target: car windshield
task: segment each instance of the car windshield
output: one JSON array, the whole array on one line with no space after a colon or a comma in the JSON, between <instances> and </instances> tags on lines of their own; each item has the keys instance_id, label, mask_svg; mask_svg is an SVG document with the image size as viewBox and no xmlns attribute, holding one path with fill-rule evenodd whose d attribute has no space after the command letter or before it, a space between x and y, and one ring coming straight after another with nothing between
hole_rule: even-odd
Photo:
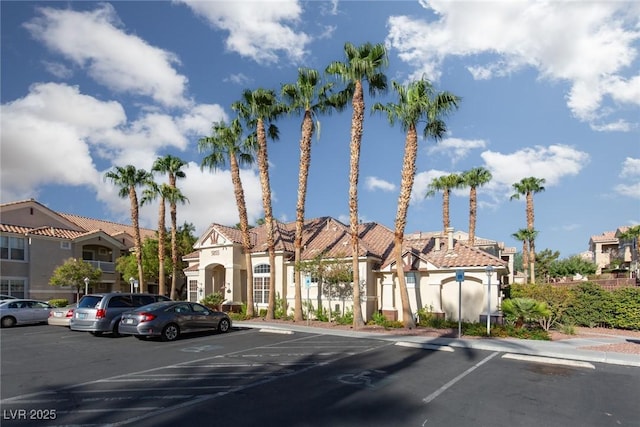
<instances>
[{"instance_id":1,"label":"car windshield","mask_svg":"<svg viewBox=\"0 0 640 427\"><path fill-rule=\"evenodd\" d=\"M78 304L78 308L95 308L102 299L102 296L96 295L87 295L83 297L82 297L79 302Z\"/></svg>"}]
</instances>

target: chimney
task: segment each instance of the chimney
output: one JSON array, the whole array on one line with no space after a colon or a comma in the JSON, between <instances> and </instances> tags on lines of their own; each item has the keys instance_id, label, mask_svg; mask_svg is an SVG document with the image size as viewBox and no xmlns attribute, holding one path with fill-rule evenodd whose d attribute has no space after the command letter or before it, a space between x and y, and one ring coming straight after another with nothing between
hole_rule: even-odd
<instances>
[{"instance_id":1,"label":"chimney","mask_svg":"<svg viewBox=\"0 0 640 427\"><path fill-rule=\"evenodd\" d=\"M436 251L440 251L441 249L441 243L440 241L441 235L440 233L435 235L435 239L434 250Z\"/></svg>"},{"instance_id":2,"label":"chimney","mask_svg":"<svg viewBox=\"0 0 640 427\"><path fill-rule=\"evenodd\" d=\"M448 252L452 252L454 248L454 244L453 235L454 228L449 226L446 230L447 236L447 250Z\"/></svg>"}]
</instances>

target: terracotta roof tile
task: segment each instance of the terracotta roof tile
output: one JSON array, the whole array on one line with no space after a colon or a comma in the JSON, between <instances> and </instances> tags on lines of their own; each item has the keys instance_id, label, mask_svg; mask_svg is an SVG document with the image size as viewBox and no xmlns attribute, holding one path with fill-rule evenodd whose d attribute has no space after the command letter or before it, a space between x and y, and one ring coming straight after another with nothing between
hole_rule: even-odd
<instances>
[{"instance_id":1,"label":"terracotta roof tile","mask_svg":"<svg viewBox=\"0 0 640 427\"><path fill-rule=\"evenodd\" d=\"M121 224L113 222L89 218L72 214L60 213L60 215L78 225L88 231L94 231L101 230L110 235L113 236L125 233L133 237L134 235L134 228L133 226ZM151 229L140 228L141 237L143 241L147 238L156 239L156 231Z\"/></svg>"}]
</instances>

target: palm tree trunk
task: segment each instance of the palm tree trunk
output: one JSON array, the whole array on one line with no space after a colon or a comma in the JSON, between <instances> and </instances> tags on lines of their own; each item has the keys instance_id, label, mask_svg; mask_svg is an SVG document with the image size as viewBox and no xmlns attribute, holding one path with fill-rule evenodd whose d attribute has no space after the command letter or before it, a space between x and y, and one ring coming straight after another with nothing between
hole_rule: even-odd
<instances>
[{"instance_id":1,"label":"palm tree trunk","mask_svg":"<svg viewBox=\"0 0 640 427\"><path fill-rule=\"evenodd\" d=\"M159 269L158 275L159 295L166 295L165 272L165 268L164 264L165 256L165 241L166 237L165 220L165 212L166 208L165 203L165 199L162 195L160 198L158 227L158 253Z\"/></svg>"},{"instance_id":2,"label":"palm tree trunk","mask_svg":"<svg viewBox=\"0 0 640 427\"><path fill-rule=\"evenodd\" d=\"M526 240L523 240L522 259L522 263L523 271L525 275L525 284L528 284L529 261L528 260L528 240L524 239Z\"/></svg>"},{"instance_id":3,"label":"palm tree trunk","mask_svg":"<svg viewBox=\"0 0 640 427\"><path fill-rule=\"evenodd\" d=\"M533 194L530 190L526 194L526 206L527 226L528 230L533 231L534 229L534 209ZM531 283L535 283L535 274L534 270L535 258L535 245L534 240L532 236L529 242L529 256L530 279Z\"/></svg>"},{"instance_id":4,"label":"palm tree trunk","mask_svg":"<svg viewBox=\"0 0 640 427\"><path fill-rule=\"evenodd\" d=\"M179 261L178 257L177 240L177 211L175 203L171 203L170 206L171 228L171 245L172 267L172 275L171 294L171 298L175 300L179 299L178 298L177 291L177 277Z\"/></svg>"},{"instance_id":5,"label":"palm tree trunk","mask_svg":"<svg viewBox=\"0 0 640 427\"><path fill-rule=\"evenodd\" d=\"M477 216L477 191L476 187L472 186L470 188L470 197L469 220L469 244L474 247L475 241L475 231Z\"/></svg>"},{"instance_id":6,"label":"palm tree trunk","mask_svg":"<svg viewBox=\"0 0 640 427\"><path fill-rule=\"evenodd\" d=\"M265 216L265 222L270 269L269 298L266 319L271 320L275 318L275 306L276 302L275 287L275 260L274 225L271 202L271 194L269 178L267 146L266 136L263 119L259 118L257 125L258 155L257 163L258 163L262 192L263 207Z\"/></svg>"},{"instance_id":7,"label":"palm tree trunk","mask_svg":"<svg viewBox=\"0 0 640 427\"><path fill-rule=\"evenodd\" d=\"M248 219L245 200L244 193L240 177L240 168L235 153L229 156L230 162L231 177L239 213L240 227L241 230L247 275L247 281L246 285L247 293L247 306L246 315L249 319L255 316L254 308L253 287L253 271L251 257L251 241L249 233Z\"/></svg>"},{"instance_id":8,"label":"palm tree trunk","mask_svg":"<svg viewBox=\"0 0 640 427\"><path fill-rule=\"evenodd\" d=\"M411 311L409 297L404 274L404 264L402 259L403 247L403 239L406 226L407 215L415 174L415 167L418 143L415 125L411 125L408 130L405 142L405 149L401 179L401 185L396 218L395 223L394 244L396 257L396 272L398 279L403 317L403 323L405 327L411 329L415 328L415 322L414 317Z\"/></svg>"},{"instance_id":9,"label":"palm tree trunk","mask_svg":"<svg viewBox=\"0 0 640 427\"><path fill-rule=\"evenodd\" d=\"M146 292L146 287L144 281L144 277L142 259L142 245L139 224L139 212L137 195L134 187L132 186L129 190L129 194L131 206L131 218L134 229L134 237L135 251L138 270L139 292Z\"/></svg>"},{"instance_id":10,"label":"palm tree trunk","mask_svg":"<svg viewBox=\"0 0 640 427\"><path fill-rule=\"evenodd\" d=\"M443 231L446 231L450 226L450 189L443 189Z\"/></svg>"},{"instance_id":11,"label":"palm tree trunk","mask_svg":"<svg viewBox=\"0 0 640 427\"><path fill-rule=\"evenodd\" d=\"M360 81L356 81L354 93L352 100L353 109L352 118L350 149L349 202L351 243L352 249L353 289L353 312L354 316L353 323L354 328L360 328L364 326L364 322L362 311L360 292L359 261L359 232L358 209L358 193L357 189L359 174L359 163L364 117L365 106L362 85Z\"/></svg>"},{"instance_id":12,"label":"palm tree trunk","mask_svg":"<svg viewBox=\"0 0 640 427\"><path fill-rule=\"evenodd\" d=\"M306 196L311 154L311 146L313 131L313 119L310 111L306 110L304 116L302 126L302 135L300 145L299 178L296 211L296 226L294 242L295 272L295 293L294 316L294 321L302 321L303 317L301 287L301 276L300 272L297 268L301 260L302 238L304 222L305 206Z\"/></svg>"}]
</instances>

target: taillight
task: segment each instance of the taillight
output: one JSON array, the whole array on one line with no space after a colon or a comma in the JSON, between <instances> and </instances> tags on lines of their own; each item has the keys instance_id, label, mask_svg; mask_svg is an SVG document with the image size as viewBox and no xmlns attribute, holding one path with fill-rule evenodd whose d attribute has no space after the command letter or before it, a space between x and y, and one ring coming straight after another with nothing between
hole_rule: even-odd
<instances>
[{"instance_id":1,"label":"taillight","mask_svg":"<svg viewBox=\"0 0 640 427\"><path fill-rule=\"evenodd\" d=\"M73 317L73 313L74 311L73 309L69 309L67 312L65 317L69 318Z\"/></svg>"},{"instance_id":2,"label":"taillight","mask_svg":"<svg viewBox=\"0 0 640 427\"><path fill-rule=\"evenodd\" d=\"M157 317L153 314L144 312L139 314L140 318L139 322L141 323L144 322L148 322L153 320Z\"/></svg>"},{"instance_id":3,"label":"taillight","mask_svg":"<svg viewBox=\"0 0 640 427\"><path fill-rule=\"evenodd\" d=\"M105 309L97 309L95 317L98 319L103 318L105 317L106 313Z\"/></svg>"}]
</instances>

